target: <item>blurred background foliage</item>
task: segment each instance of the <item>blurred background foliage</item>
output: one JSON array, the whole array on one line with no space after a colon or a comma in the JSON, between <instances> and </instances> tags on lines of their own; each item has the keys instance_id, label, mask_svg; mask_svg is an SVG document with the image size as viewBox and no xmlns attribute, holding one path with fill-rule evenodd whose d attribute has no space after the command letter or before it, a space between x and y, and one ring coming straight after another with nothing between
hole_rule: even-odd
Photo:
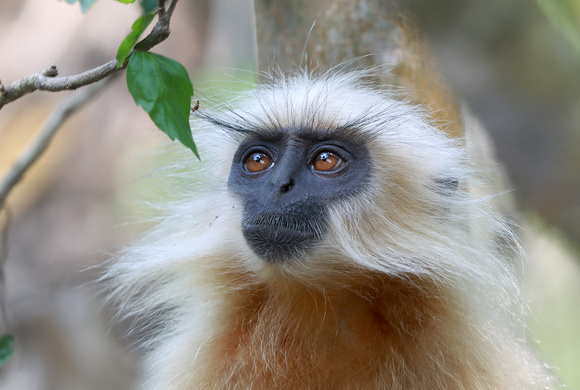
<instances>
[{"instance_id":1,"label":"blurred background foliage","mask_svg":"<svg viewBox=\"0 0 580 390\"><path fill-rule=\"evenodd\" d=\"M540 1L544 6L524 0L501 1L491 0L487 2L446 0L437 3L419 0L410 0L408 3L431 43L440 68L455 90L485 126L493 138L498 157L504 163L522 206L539 213L548 224L558 226L574 242L580 242L580 155L577 150L580 143L580 51L574 50L579 28L578 1ZM574 31L563 36L559 31Z\"/></svg>"},{"instance_id":2,"label":"blurred background foliage","mask_svg":"<svg viewBox=\"0 0 580 390\"><path fill-rule=\"evenodd\" d=\"M555 28L561 31L564 36L575 48L580 54L580 3L576 0L536 0L539 6Z\"/></svg>"},{"instance_id":3,"label":"blurred background foliage","mask_svg":"<svg viewBox=\"0 0 580 390\"><path fill-rule=\"evenodd\" d=\"M580 95L579 2L574 0L485 0L407 0L401 3L416 17L442 73L466 107L484 124L511 183L519 210L512 215L523 228L522 238L528 257L523 280L526 300L533 314L529 320L531 341L571 389L580 389L580 259ZM131 336L122 338L128 324L110 325L109 312L101 303L91 282L107 255L151 225L133 222L135 213L156 217L139 206L162 195L166 183L143 173L165 163L165 157L150 152L165 142L165 136L155 130L147 115L134 105L121 76L114 83L64 127L49 150L8 200L12 215L5 268L7 319L0 319L0 335L8 329L16 335L16 355L0 370L0 388L33 390L50 389L130 389L134 383L135 361ZM54 0L9 0L0 2L0 78L5 84L56 63L63 75L77 73L110 60L138 14L138 9L103 0L96 2L84 16L76 6ZM251 0L181 0L173 19L171 38L154 50L184 64L190 73L198 99L216 94L227 100L227 90L245 89L255 76ZM40 128L62 94L37 93L5 107L0 113L0 174L6 170Z\"/></svg>"}]
</instances>

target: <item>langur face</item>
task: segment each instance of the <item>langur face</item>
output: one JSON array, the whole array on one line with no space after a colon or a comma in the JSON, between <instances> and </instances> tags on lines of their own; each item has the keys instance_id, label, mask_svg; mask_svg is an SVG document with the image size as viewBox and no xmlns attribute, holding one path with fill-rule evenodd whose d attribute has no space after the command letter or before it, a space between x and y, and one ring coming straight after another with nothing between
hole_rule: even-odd
<instances>
[{"instance_id":1,"label":"langur face","mask_svg":"<svg viewBox=\"0 0 580 390\"><path fill-rule=\"evenodd\" d=\"M262 134L254 133L243 141L235 154L228 182L228 189L242 200L243 208L242 229L245 240L256 255L268 262L289 261L299 256L308 255L323 239L330 227L327 223L328 207L338 201L364 191L370 176L370 164L366 142L354 129L323 129L300 128L268 130Z\"/></svg>"}]
</instances>

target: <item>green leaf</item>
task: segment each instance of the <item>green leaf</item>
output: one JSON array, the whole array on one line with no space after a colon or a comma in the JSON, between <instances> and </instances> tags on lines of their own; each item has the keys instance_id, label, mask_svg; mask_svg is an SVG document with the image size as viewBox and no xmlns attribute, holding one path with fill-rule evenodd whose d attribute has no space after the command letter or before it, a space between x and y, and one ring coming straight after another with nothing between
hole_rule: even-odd
<instances>
[{"instance_id":1,"label":"green leaf","mask_svg":"<svg viewBox=\"0 0 580 390\"><path fill-rule=\"evenodd\" d=\"M137 42L139 38L151 23L155 15L154 13L150 13L142 16L135 21L132 26L132 31L125 38L119 47L117 53L116 58L118 62L118 66L120 67L126 59L130 52Z\"/></svg>"},{"instance_id":2,"label":"green leaf","mask_svg":"<svg viewBox=\"0 0 580 390\"><path fill-rule=\"evenodd\" d=\"M7 334L0 337L0 367L4 365L14 353L14 336L10 334Z\"/></svg>"},{"instance_id":3,"label":"green leaf","mask_svg":"<svg viewBox=\"0 0 580 390\"><path fill-rule=\"evenodd\" d=\"M127 68L127 86L137 105L141 106L149 115L155 124L173 140L177 139L188 148L199 158L195 144L193 140L189 123L189 119L191 108L191 99L193 95L193 87L186 70L182 65L172 59L153 53L136 51L131 55Z\"/></svg>"},{"instance_id":4,"label":"green leaf","mask_svg":"<svg viewBox=\"0 0 580 390\"><path fill-rule=\"evenodd\" d=\"M539 6L555 28L558 29L575 48L580 51L580 0L536 0Z\"/></svg>"},{"instance_id":5,"label":"green leaf","mask_svg":"<svg viewBox=\"0 0 580 390\"><path fill-rule=\"evenodd\" d=\"M140 3L142 9L144 13L147 13L152 12L156 10L158 6L158 4L157 0L142 0Z\"/></svg>"},{"instance_id":6,"label":"green leaf","mask_svg":"<svg viewBox=\"0 0 580 390\"><path fill-rule=\"evenodd\" d=\"M117 1L124 4L131 4L135 3L136 0L115 0Z\"/></svg>"},{"instance_id":7,"label":"green leaf","mask_svg":"<svg viewBox=\"0 0 580 390\"><path fill-rule=\"evenodd\" d=\"M86 13L92 4L96 2L96 0L65 0L67 3L72 4L73 4L78 1L80 3L81 7L81 11L84 13Z\"/></svg>"}]
</instances>

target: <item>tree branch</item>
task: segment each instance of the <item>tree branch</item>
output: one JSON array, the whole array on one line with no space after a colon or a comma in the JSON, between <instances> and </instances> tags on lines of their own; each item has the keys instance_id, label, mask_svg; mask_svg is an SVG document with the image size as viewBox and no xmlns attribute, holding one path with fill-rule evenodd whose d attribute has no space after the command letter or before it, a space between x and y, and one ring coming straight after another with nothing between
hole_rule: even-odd
<instances>
[{"instance_id":1,"label":"tree branch","mask_svg":"<svg viewBox=\"0 0 580 390\"><path fill-rule=\"evenodd\" d=\"M100 66L76 75L61 77L57 77L58 73L56 66L53 66L44 70L25 77L5 87L0 81L0 109L5 105L18 99L25 95L37 90L54 91L73 90L99 81L109 76L126 67L127 61L119 66L116 58ZM135 46L135 50L145 51L149 50L166 39L170 33L169 24L173 11L178 0L172 0L166 12L165 9L165 0L159 0L159 7L163 8L163 12L158 12L158 21L149 35L146 37Z\"/></svg>"},{"instance_id":2,"label":"tree branch","mask_svg":"<svg viewBox=\"0 0 580 390\"><path fill-rule=\"evenodd\" d=\"M29 149L25 151L0 183L0 218L5 220L0 225L0 325L6 320L3 296L3 267L7 254L7 234L9 214L4 207L6 199L14 187L23 177L28 170L47 148L51 140L67 118L79 109L113 78L109 77L127 66L127 61L119 65L118 61L114 59L100 66L76 75L62 77L58 77L58 69L54 66L27 76L7 86L0 81L0 109L5 105L37 90L54 91L73 90L88 85L90 86L63 100L52 114L39 135L33 142ZM169 22L178 0L171 0L167 10L165 8L165 0L158 0L158 21L149 35L135 45L135 50L147 51L166 39L170 35Z\"/></svg>"},{"instance_id":3,"label":"tree branch","mask_svg":"<svg viewBox=\"0 0 580 390\"><path fill-rule=\"evenodd\" d=\"M55 77L58 73L57 68L53 66L45 70L25 77L13 83L0 93L0 109L5 105L29 93L39 90L51 91L53 92L67 90L74 90L80 87L94 83L103 79L114 73L119 69L116 60L113 60L108 63L76 75L61 77Z\"/></svg>"}]
</instances>

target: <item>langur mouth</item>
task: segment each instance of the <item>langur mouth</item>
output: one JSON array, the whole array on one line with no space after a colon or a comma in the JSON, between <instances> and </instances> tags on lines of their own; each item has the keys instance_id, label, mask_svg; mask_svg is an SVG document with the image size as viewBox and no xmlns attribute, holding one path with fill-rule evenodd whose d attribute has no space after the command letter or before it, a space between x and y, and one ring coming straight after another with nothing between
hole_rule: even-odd
<instances>
[{"instance_id":1,"label":"langur mouth","mask_svg":"<svg viewBox=\"0 0 580 390\"><path fill-rule=\"evenodd\" d=\"M253 228L285 231L288 233L292 234L292 232L309 236L317 236L321 235L319 226L311 221L308 220L302 216L293 216L289 217L277 214L265 214L247 220L243 222L242 226L244 229L248 228L253 229Z\"/></svg>"},{"instance_id":2,"label":"langur mouth","mask_svg":"<svg viewBox=\"0 0 580 390\"><path fill-rule=\"evenodd\" d=\"M269 262L285 261L294 258L305 257L315 244L321 240L322 234L321 229L310 221L306 221L302 218L290 218L278 215L269 214L252 218L242 223L242 229L244 237L246 241L255 254Z\"/></svg>"}]
</instances>

